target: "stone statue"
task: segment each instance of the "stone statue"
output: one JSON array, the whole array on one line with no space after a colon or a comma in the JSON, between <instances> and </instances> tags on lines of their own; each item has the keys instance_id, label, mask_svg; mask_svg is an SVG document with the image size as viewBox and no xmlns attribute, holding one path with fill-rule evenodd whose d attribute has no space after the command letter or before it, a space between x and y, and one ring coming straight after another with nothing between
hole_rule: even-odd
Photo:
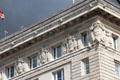
<instances>
[{"instance_id":1,"label":"stone statue","mask_svg":"<svg viewBox=\"0 0 120 80\"><path fill-rule=\"evenodd\" d=\"M48 60L47 58L48 62L53 60L52 51L51 47L50 49L49 47L47 50L47 54Z\"/></svg>"},{"instance_id":2,"label":"stone statue","mask_svg":"<svg viewBox=\"0 0 120 80\"><path fill-rule=\"evenodd\" d=\"M78 46L77 40L75 35L74 37L73 35L74 46L74 50L77 50Z\"/></svg>"},{"instance_id":3,"label":"stone statue","mask_svg":"<svg viewBox=\"0 0 120 80\"><path fill-rule=\"evenodd\" d=\"M67 39L67 47L69 51L70 52L76 49L77 49L77 42L74 36L69 36Z\"/></svg>"},{"instance_id":4,"label":"stone statue","mask_svg":"<svg viewBox=\"0 0 120 80\"><path fill-rule=\"evenodd\" d=\"M41 64L45 64L44 63L48 62L48 50L45 48L41 48L39 58L40 56L40 60Z\"/></svg>"},{"instance_id":5,"label":"stone statue","mask_svg":"<svg viewBox=\"0 0 120 80\"><path fill-rule=\"evenodd\" d=\"M76 35L76 40L77 44L75 45L77 45L77 49L81 49L83 46L82 45L82 41L81 32L78 32Z\"/></svg>"},{"instance_id":6,"label":"stone statue","mask_svg":"<svg viewBox=\"0 0 120 80\"><path fill-rule=\"evenodd\" d=\"M67 40L68 45L67 46L69 51L73 51L74 49L74 40L73 42L72 36L69 36Z\"/></svg>"},{"instance_id":7,"label":"stone statue","mask_svg":"<svg viewBox=\"0 0 120 80\"><path fill-rule=\"evenodd\" d=\"M67 46L67 40L66 38L62 44L62 48L63 54L64 54L68 53Z\"/></svg>"},{"instance_id":8,"label":"stone statue","mask_svg":"<svg viewBox=\"0 0 120 80\"><path fill-rule=\"evenodd\" d=\"M106 32L106 35L104 39L105 39L105 45L111 47L112 47L112 36L110 32Z\"/></svg>"},{"instance_id":9,"label":"stone statue","mask_svg":"<svg viewBox=\"0 0 120 80\"><path fill-rule=\"evenodd\" d=\"M90 28L90 35L92 39L92 42L104 42L104 35L105 37L104 30L104 26L100 21L96 21L95 24L94 22Z\"/></svg>"},{"instance_id":10,"label":"stone statue","mask_svg":"<svg viewBox=\"0 0 120 80\"><path fill-rule=\"evenodd\" d=\"M24 72L24 61L22 59L18 59L17 65L16 70L17 68L17 73L19 74L23 72Z\"/></svg>"}]
</instances>

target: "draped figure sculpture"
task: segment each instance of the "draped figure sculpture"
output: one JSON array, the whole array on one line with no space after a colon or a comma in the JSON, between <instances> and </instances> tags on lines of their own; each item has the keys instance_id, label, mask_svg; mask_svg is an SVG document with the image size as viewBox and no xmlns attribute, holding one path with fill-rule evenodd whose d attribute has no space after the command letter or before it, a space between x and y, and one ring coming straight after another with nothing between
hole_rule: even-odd
<instances>
[{"instance_id":1,"label":"draped figure sculpture","mask_svg":"<svg viewBox=\"0 0 120 80\"><path fill-rule=\"evenodd\" d=\"M19 75L21 73L24 72L24 61L23 60L19 58L17 62L17 65L16 69L18 70L16 70Z\"/></svg>"},{"instance_id":2,"label":"draped figure sculpture","mask_svg":"<svg viewBox=\"0 0 120 80\"><path fill-rule=\"evenodd\" d=\"M69 52L73 52L72 51L77 49L77 42L75 37L73 36L69 36L67 39L67 49Z\"/></svg>"},{"instance_id":3,"label":"draped figure sculpture","mask_svg":"<svg viewBox=\"0 0 120 80\"><path fill-rule=\"evenodd\" d=\"M47 62L48 62L48 52L46 48L41 48L40 51L40 56L39 54L40 59L40 63L43 64Z\"/></svg>"}]
</instances>

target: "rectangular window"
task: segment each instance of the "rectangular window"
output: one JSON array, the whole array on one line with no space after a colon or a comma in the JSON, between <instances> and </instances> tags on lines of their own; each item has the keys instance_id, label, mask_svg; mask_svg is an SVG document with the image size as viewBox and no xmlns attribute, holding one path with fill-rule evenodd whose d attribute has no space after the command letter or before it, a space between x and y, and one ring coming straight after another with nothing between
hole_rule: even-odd
<instances>
[{"instance_id":1,"label":"rectangular window","mask_svg":"<svg viewBox=\"0 0 120 80\"><path fill-rule=\"evenodd\" d=\"M116 49L117 49L117 37L112 37L113 41L113 48Z\"/></svg>"},{"instance_id":2,"label":"rectangular window","mask_svg":"<svg viewBox=\"0 0 120 80\"><path fill-rule=\"evenodd\" d=\"M37 67L38 57L36 56L32 57L30 59L30 68L32 69L36 67Z\"/></svg>"},{"instance_id":3,"label":"rectangular window","mask_svg":"<svg viewBox=\"0 0 120 80\"><path fill-rule=\"evenodd\" d=\"M84 45L84 46L88 46L88 41L87 36L87 32L83 32L85 33L82 33L82 41Z\"/></svg>"},{"instance_id":4,"label":"rectangular window","mask_svg":"<svg viewBox=\"0 0 120 80\"><path fill-rule=\"evenodd\" d=\"M83 69L82 73L83 75L88 74L89 74L89 58L86 58L82 60L82 71Z\"/></svg>"},{"instance_id":5,"label":"rectangular window","mask_svg":"<svg viewBox=\"0 0 120 80\"><path fill-rule=\"evenodd\" d=\"M54 74L54 80L64 80L64 70L60 70L56 72Z\"/></svg>"},{"instance_id":6,"label":"rectangular window","mask_svg":"<svg viewBox=\"0 0 120 80\"><path fill-rule=\"evenodd\" d=\"M14 77L14 72L15 74L14 70L14 66L11 66L7 68L7 73L8 71L7 75L8 73L8 78L10 78Z\"/></svg>"},{"instance_id":7,"label":"rectangular window","mask_svg":"<svg viewBox=\"0 0 120 80\"><path fill-rule=\"evenodd\" d=\"M117 76L120 76L120 63L117 61L115 61L115 72Z\"/></svg>"},{"instance_id":8,"label":"rectangular window","mask_svg":"<svg viewBox=\"0 0 120 80\"><path fill-rule=\"evenodd\" d=\"M60 44L59 46L55 47L54 50L54 59L56 59L62 56L62 48Z\"/></svg>"}]
</instances>

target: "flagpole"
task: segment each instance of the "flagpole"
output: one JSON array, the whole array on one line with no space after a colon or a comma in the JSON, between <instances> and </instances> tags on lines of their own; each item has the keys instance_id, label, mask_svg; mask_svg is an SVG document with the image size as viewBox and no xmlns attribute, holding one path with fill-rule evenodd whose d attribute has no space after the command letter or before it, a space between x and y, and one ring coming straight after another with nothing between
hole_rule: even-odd
<instances>
[{"instance_id":1,"label":"flagpole","mask_svg":"<svg viewBox=\"0 0 120 80\"><path fill-rule=\"evenodd\" d=\"M8 31L6 29L6 23L5 19L3 19L3 23L4 31L4 37L6 38L8 34Z\"/></svg>"},{"instance_id":2,"label":"flagpole","mask_svg":"<svg viewBox=\"0 0 120 80\"><path fill-rule=\"evenodd\" d=\"M6 24L4 20L5 19L1 19L0 24L1 22L1 28L3 25L3 29L4 33L3 31L4 35L4 39L5 37L6 39L8 32L6 29L6 25L5 27Z\"/></svg>"},{"instance_id":3,"label":"flagpole","mask_svg":"<svg viewBox=\"0 0 120 80\"><path fill-rule=\"evenodd\" d=\"M5 39L6 38L8 33L8 31L6 29L6 24L4 18L5 20L5 15L4 14L0 9L0 12L1 24L3 23L3 29L4 33L3 31L4 35Z\"/></svg>"},{"instance_id":4,"label":"flagpole","mask_svg":"<svg viewBox=\"0 0 120 80\"><path fill-rule=\"evenodd\" d=\"M7 36L7 34L5 30L4 24L4 20L0 18L0 25L3 32L3 38Z\"/></svg>"}]
</instances>

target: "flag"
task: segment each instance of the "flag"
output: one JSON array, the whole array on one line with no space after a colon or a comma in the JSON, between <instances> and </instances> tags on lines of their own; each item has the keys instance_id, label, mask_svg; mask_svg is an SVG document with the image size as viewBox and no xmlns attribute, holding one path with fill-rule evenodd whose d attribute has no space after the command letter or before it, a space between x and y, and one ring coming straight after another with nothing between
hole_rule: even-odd
<instances>
[{"instance_id":1,"label":"flag","mask_svg":"<svg viewBox=\"0 0 120 80\"><path fill-rule=\"evenodd\" d=\"M2 19L6 18L5 17L2 11L0 9L0 18Z\"/></svg>"}]
</instances>

